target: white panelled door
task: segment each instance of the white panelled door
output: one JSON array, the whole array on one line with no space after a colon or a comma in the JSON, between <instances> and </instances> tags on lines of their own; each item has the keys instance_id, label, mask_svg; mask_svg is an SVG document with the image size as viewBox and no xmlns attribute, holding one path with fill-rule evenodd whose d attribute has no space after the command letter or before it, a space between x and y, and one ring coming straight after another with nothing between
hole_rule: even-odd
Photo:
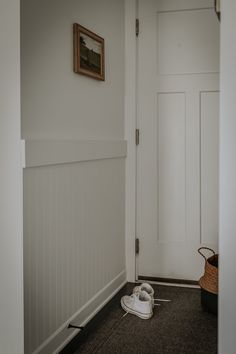
<instances>
[{"instance_id":1,"label":"white panelled door","mask_svg":"<svg viewBox=\"0 0 236 354\"><path fill-rule=\"evenodd\" d=\"M137 233L140 240L140 252L138 258L138 276L197 280L202 272L203 261L197 252L198 246L205 245L217 250L218 242L218 161L219 69L219 23L213 8L213 0L139 0L139 9L140 31L138 42L138 125L140 131L140 143L138 147L137 178Z\"/></svg>"}]
</instances>

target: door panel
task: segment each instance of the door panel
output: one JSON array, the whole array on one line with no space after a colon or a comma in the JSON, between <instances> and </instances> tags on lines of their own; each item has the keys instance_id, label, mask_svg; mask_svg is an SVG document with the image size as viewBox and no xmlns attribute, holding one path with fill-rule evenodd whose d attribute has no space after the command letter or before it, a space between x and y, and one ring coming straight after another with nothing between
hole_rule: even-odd
<instances>
[{"instance_id":1,"label":"door panel","mask_svg":"<svg viewBox=\"0 0 236 354\"><path fill-rule=\"evenodd\" d=\"M158 173L157 177L158 189L158 241L162 242L185 241L185 210L186 206L185 201L185 156L186 152L185 139L185 93L158 94L158 130L157 135L158 149Z\"/></svg>"},{"instance_id":2,"label":"door panel","mask_svg":"<svg viewBox=\"0 0 236 354\"><path fill-rule=\"evenodd\" d=\"M213 1L186 0L139 0L140 33L138 43L138 114L137 123L141 133L137 162L137 235L140 239L140 253L138 259L138 274L144 276L164 277L197 280L202 270L202 260L196 251L201 244L210 246L217 250L218 211L218 130L219 42L219 24L213 8Z\"/></svg>"},{"instance_id":3,"label":"door panel","mask_svg":"<svg viewBox=\"0 0 236 354\"><path fill-rule=\"evenodd\" d=\"M201 242L204 244L217 244L218 236L218 183L219 185L218 175L219 165L218 160L219 138L219 124L217 119L219 110L219 96L218 92L201 92L200 98L201 116Z\"/></svg>"},{"instance_id":4,"label":"door panel","mask_svg":"<svg viewBox=\"0 0 236 354\"><path fill-rule=\"evenodd\" d=\"M158 25L157 33L158 43L158 71L160 75L179 74L206 73L217 72L219 67L219 43L215 35L218 31L218 24L213 13L212 9L204 9L202 10L193 10L170 12L166 12L158 13L157 17ZM211 43L213 39L215 43Z\"/></svg>"}]
</instances>

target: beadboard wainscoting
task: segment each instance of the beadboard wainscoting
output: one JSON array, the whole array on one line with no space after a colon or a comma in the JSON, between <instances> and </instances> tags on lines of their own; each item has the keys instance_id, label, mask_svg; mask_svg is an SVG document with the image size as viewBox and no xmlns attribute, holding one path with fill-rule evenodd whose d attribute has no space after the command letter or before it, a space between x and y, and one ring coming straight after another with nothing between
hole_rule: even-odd
<instances>
[{"instance_id":1,"label":"beadboard wainscoting","mask_svg":"<svg viewBox=\"0 0 236 354\"><path fill-rule=\"evenodd\" d=\"M79 326L84 325L121 287L126 281L125 262L125 171L126 141L25 141L24 193L24 293L25 315L25 353L49 353L56 353L79 331L74 329L66 329L69 323Z\"/></svg>"}]
</instances>

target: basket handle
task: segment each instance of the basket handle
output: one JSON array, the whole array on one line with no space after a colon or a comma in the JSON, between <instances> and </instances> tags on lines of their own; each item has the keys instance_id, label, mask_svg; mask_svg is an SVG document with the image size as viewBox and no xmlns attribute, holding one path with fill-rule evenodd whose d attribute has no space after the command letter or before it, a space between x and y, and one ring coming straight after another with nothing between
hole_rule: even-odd
<instances>
[{"instance_id":1,"label":"basket handle","mask_svg":"<svg viewBox=\"0 0 236 354\"><path fill-rule=\"evenodd\" d=\"M206 262L207 260L206 256L200 251L204 249L212 252L213 254L214 255L215 255L215 251L210 248L206 247L201 247L198 249L198 253L205 259Z\"/></svg>"}]
</instances>

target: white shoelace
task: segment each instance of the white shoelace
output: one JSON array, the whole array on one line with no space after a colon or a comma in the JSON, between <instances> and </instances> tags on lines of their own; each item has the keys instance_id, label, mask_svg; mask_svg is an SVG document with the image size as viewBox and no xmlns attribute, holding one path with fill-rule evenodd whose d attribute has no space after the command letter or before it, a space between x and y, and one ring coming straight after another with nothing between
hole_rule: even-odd
<instances>
[{"instance_id":1,"label":"white shoelace","mask_svg":"<svg viewBox=\"0 0 236 354\"><path fill-rule=\"evenodd\" d=\"M171 300L167 299L154 299L154 301L165 302L171 302Z\"/></svg>"},{"instance_id":2,"label":"white shoelace","mask_svg":"<svg viewBox=\"0 0 236 354\"><path fill-rule=\"evenodd\" d=\"M126 311L124 315L121 317L123 318L128 314L130 313L127 311Z\"/></svg>"}]
</instances>

